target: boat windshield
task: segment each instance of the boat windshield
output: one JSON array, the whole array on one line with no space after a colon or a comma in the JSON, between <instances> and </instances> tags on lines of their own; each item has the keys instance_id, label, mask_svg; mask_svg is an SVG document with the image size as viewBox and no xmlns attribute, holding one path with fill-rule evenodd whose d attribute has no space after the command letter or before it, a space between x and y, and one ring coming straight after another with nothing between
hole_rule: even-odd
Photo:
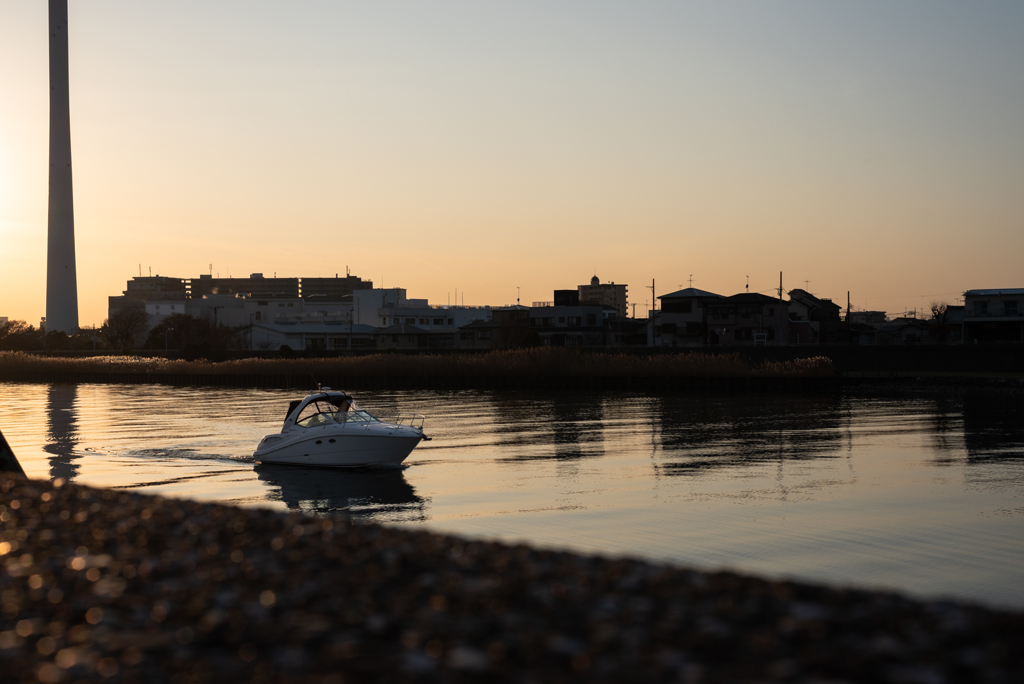
<instances>
[{"instance_id":1,"label":"boat windshield","mask_svg":"<svg viewBox=\"0 0 1024 684\"><path fill-rule=\"evenodd\" d=\"M375 417L360 408L351 397L340 395L338 396L328 396L312 401L306 405L296 419L296 424L306 428L336 423L362 423L376 421Z\"/></svg>"}]
</instances>

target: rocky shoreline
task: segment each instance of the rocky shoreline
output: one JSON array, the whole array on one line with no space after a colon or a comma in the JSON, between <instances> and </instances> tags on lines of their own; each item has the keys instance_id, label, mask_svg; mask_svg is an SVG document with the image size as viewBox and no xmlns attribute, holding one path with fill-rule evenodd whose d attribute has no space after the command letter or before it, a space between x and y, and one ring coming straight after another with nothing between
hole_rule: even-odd
<instances>
[{"instance_id":1,"label":"rocky shoreline","mask_svg":"<svg viewBox=\"0 0 1024 684\"><path fill-rule=\"evenodd\" d=\"M455 682L1024 682L1024 614L950 602L919 601L889 593L831 588L724 573L708 573L628 559L603 558L446 536L422 531L179 500L0 474L0 664L6 681L31 682Z\"/></svg>"}]
</instances>

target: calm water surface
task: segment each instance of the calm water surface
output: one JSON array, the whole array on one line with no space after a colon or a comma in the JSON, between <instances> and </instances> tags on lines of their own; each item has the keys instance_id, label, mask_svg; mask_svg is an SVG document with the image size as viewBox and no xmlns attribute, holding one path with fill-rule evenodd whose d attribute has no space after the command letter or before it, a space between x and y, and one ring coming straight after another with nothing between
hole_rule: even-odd
<instances>
[{"instance_id":1,"label":"calm water surface","mask_svg":"<svg viewBox=\"0 0 1024 684\"><path fill-rule=\"evenodd\" d=\"M87 484L226 503L322 513L343 510L358 518L583 551L630 555L691 565L867 587L888 587L920 596L961 598L1024 609L1024 401L1005 397L950 400L840 396L569 394L477 392L359 392L361 403L380 417L424 413L433 441L417 447L404 468L353 472L253 466L250 453L263 435L279 431L292 391L180 388L147 386L0 384L0 426L31 478L63 478Z\"/></svg>"}]
</instances>

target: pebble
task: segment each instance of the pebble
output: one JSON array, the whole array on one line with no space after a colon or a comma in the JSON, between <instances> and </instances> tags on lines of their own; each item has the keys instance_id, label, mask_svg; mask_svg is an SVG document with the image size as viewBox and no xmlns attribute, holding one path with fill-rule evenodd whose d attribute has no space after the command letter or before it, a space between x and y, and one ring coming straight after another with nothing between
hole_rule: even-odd
<instances>
[{"instance_id":1,"label":"pebble","mask_svg":"<svg viewBox=\"0 0 1024 684\"><path fill-rule=\"evenodd\" d=\"M632 559L589 556L322 517L188 501L0 474L0 679L6 682L283 682L331 684L350 682L678 682L689 683L778 682L1007 683L1024 681L1024 614L947 601L918 601L895 594L762 579L726 572L708 573Z\"/></svg>"}]
</instances>

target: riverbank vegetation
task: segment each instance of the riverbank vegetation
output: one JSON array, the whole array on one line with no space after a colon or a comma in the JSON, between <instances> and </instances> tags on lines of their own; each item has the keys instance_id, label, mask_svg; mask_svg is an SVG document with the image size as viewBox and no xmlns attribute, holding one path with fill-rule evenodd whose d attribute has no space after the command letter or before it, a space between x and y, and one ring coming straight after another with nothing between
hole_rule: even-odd
<instances>
[{"instance_id":1,"label":"riverbank vegetation","mask_svg":"<svg viewBox=\"0 0 1024 684\"><path fill-rule=\"evenodd\" d=\"M316 381L395 377L416 378L460 377L465 378L577 378L772 377L817 378L834 376L832 362L824 356L755 364L738 354L708 354L697 352L655 355L640 355L616 353L582 353L562 348L541 348L470 354L416 355L388 354L325 358L248 358L218 362L177 360L131 356L56 357L17 352L0 354L0 379L28 379L32 376L68 375L79 381L89 381L88 376L94 376L98 382L107 377L137 376L159 382L161 376L194 376L199 382L203 376L282 377L306 377Z\"/></svg>"}]
</instances>

